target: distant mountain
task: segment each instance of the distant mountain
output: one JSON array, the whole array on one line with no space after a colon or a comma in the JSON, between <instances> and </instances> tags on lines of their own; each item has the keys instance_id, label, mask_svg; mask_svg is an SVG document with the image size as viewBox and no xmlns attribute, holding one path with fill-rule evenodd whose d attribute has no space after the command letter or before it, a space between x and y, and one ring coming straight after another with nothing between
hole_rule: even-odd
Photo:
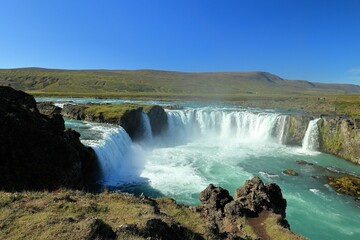
<instances>
[{"instance_id":1,"label":"distant mountain","mask_svg":"<svg viewBox=\"0 0 360 240\"><path fill-rule=\"evenodd\" d=\"M351 84L335 84L317 83L301 80L288 80L266 72L182 72L151 70L65 70L34 68L22 68L20 69L4 69L0 70L0 85L4 85L11 86L18 89L49 93L66 94L74 93L83 94L98 94L103 95L112 94L116 95L127 94L170 95L216 95L257 94L262 95L275 94L360 94L360 86Z\"/></svg>"}]
</instances>

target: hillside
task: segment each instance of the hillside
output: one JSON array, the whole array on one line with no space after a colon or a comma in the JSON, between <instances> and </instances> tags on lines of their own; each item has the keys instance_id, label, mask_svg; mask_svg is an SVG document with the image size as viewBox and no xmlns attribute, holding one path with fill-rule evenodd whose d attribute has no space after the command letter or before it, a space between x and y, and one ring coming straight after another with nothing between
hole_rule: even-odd
<instances>
[{"instance_id":1,"label":"hillside","mask_svg":"<svg viewBox=\"0 0 360 240\"><path fill-rule=\"evenodd\" d=\"M0 70L0 85L4 85L31 92L37 94L46 94L76 96L85 95L89 96L150 97L167 97L171 96L178 97L186 96L201 97L235 97L241 95L286 95L299 94L303 95L322 94L356 94L360 93L360 86L347 84L334 84L312 83L307 81L293 80L287 80L272 74L264 72L209 72L195 73L149 70L59 70L35 68L24 68L22 69L6 69Z\"/></svg>"}]
</instances>

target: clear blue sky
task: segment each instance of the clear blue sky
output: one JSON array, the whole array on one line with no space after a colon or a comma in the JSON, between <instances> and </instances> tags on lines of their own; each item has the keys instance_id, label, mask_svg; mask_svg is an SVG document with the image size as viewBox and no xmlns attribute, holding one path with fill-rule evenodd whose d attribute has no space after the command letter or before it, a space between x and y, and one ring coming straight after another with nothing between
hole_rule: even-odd
<instances>
[{"instance_id":1,"label":"clear blue sky","mask_svg":"<svg viewBox=\"0 0 360 240\"><path fill-rule=\"evenodd\" d=\"M360 0L354 0L232 0L56 0L0 0L0 68L35 67L74 69L153 69L184 71L267 71L289 79L302 79L321 82L343 82L360 84Z\"/></svg>"}]
</instances>

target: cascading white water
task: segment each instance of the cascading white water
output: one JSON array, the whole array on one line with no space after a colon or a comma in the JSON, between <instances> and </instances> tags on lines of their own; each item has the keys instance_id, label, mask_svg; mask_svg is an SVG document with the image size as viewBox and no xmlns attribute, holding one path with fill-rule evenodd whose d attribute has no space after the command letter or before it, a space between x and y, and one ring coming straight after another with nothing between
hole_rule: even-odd
<instances>
[{"instance_id":1,"label":"cascading white water","mask_svg":"<svg viewBox=\"0 0 360 240\"><path fill-rule=\"evenodd\" d=\"M146 141L151 141L152 139L152 131L150 121L148 115L146 113L142 113L142 117L143 133L143 140Z\"/></svg>"},{"instance_id":2,"label":"cascading white water","mask_svg":"<svg viewBox=\"0 0 360 240\"><path fill-rule=\"evenodd\" d=\"M321 118L316 118L318 119L311 120L308 125L304 138L302 142L302 148L303 150L314 151L318 150L319 146L319 141L318 136L319 138L319 132L318 128L317 123L320 119Z\"/></svg>"},{"instance_id":3,"label":"cascading white water","mask_svg":"<svg viewBox=\"0 0 360 240\"><path fill-rule=\"evenodd\" d=\"M277 120L275 134L278 138L278 143L283 144L284 144L287 134L287 128L286 130L288 116L284 115L281 115Z\"/></svg>"},{"instance_id":4,"label":"cascading white water","mask_svg":"<svg viewBox=\"0 0 360 240\"><path fill-rule=\"evenodd\" d=\"M125 130L122 128L107 127L100 130L103 136L101 140L96 141L90 140L84 140L83 143L92 147L94 150L98 158L102 174L102 183L106 185L116 185L139 180L139 175L144 164L143 161L142 150L141 146L133 143Z\"/></svg>"},{"instance_id":5,"label":"cascading white water","mask_svg":"<svg viewBox=\"0 0 360 240\"><path fill-rule=\"evenodd\" d=\"M245 111L239 111L199 109L188 109L184 110L167 110L168 117L169 129L168 135L175 139L193 138L195 137L212 135L220 139L248 139L256 141L266 141L270 139L277 139L276 141L281 144L284 137L287 116L274 113L256 113Z\"/></svg>"}]
</instances>

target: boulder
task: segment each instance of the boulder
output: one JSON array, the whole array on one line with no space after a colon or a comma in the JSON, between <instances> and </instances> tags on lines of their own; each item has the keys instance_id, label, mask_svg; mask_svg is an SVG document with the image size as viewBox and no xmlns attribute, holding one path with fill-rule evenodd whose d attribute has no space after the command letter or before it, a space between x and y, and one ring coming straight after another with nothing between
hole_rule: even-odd
<instances>
[{"instance_id":1,"label":"boulder","mask_svg":"<svg viewBox=\"0 0 360 240\"><path fill-rule=\"evenodd\" d=\"M9 87L0 87L0 189L11 190L40 190L45 189L52 190L60 187L83 188L88 176L92 175L91 171L97 169L96 157L92 149L84 146L79 139L80 134L72 130L68 130L64 131L64 121L58 113L51 116L47 116L40 114L36 106L35 98L21 91L17 91Z\"/></svg>"},{"instance_id":2,"label":"boulder","mask_svg":"<svg viewBox=\"0 0 360 240\"><path fill-rule=\"evenodd\" d=\"M224 210L225 205L232 201L233 199L227 190L220 187L216 187L212 184L209 184L209 185L206 189L201 192L199 198L202 203L203 207L211 211L217 211L219 210L223 212Z\"/></svg>"},{"instance_id":3,"label":"boulder","mask_svg":"<svg viewBox=\"0 0 360 240\"><path fill-rule=\"evenodd\" d=\"M329 182L329 185L336 191L343 194L350 195L348 196L360 197L360 178L358 177L347 175L349 176L336 177L332 177L328 176L327 178Z\"/></svg>"},{"instance_id":4,"label":"boulder","mask_svg":"<svg viewBox=\"0 0 360 240\"><path fill-rule=\"evenodd\" d=\"M286 202L282 195L281 189L278 185L273 183L269 184L264 184L259 177L254 177L254 178L245 182L245 184L236 190L234 198L234 202L225 206L225 215L236 215L257 216L261 211L266 210L271 210L275 213L280 214L285 218Z\"/></svg>"},{"instance_id":5,"label":"boulder","mask_svg":"<svg viewBox=\"0 0 360 240\"><path fill-rule=\"evenodd\" d=\"M296 163L300 165L315 165L312 163L308 162L304 160L296 160Z\"/></svg>"},{"instance_id":6,"label":"boulder","mask_svg":"<svg viewBox=\"0 0 360 240\"><path fill-rule=\"evenodd\" d=\"M286 169L282 171L284 172L283 173L287 175L294 176L298 176L298 174L295 170L291 169Z\"/></svg>"},{"instance_id":7,"label":"boulder","mask_svg":"<svg viewBox=\"0 0 360 240\"><path fill-rule=\"evenodd\" d=\"M86 235L85 239L90 240L105 239L107 240L116 239L116 233L112 230L111 226L110 226L100 219L95 217L91 217L93 218L89 218L86 222L88 226L88 228L84 231L87 231L87 235Z\"/></svg>"}]
</instances>

